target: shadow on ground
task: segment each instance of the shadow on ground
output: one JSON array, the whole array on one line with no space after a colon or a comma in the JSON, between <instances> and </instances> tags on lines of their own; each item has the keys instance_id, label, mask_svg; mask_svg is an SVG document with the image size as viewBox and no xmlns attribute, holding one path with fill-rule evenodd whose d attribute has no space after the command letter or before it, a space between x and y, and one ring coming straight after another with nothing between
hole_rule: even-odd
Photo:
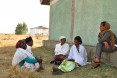
<instances>
[{"instance_id":1,"label":"shadow on ground","mask_svg":"<svg viewBox=\"0 0 117 78\"><path fill-rule=\"evenodd\" d=\"M32 50L35 55L40 56L43 60L43 62L44 70L42 70L39 72L35 72L30 74L24 71L24 68L23 71L19 73L17 72L13 73L15 72L12 72L11 67L12 69L11 62L16 49L15 48L14 46L9 46L7 47L0 47L0 78L116 78L117 76L117 69L113 67L102 63L101 65L102 66L96 69L91 69L91 66L89 65L83 67L77 68L74 70L68 73L65 73L61 75L52 75L52 67L55 65L50 64L50 62L53 58L54 54L54 50L52 49L50 49L46 47L41 47L33 48ZM27 76L28 75L30 76Z\"/></svg>"}]
</instances>

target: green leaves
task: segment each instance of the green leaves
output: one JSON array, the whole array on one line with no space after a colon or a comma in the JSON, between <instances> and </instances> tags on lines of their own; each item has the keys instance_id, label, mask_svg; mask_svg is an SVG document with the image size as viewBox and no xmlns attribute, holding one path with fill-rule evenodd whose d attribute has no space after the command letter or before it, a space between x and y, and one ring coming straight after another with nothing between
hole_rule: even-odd
<instances>
[{"instance_id":1,"label":"green leaves","mask_svg":"<svg viewBox=\"0 0 117 78\"><path fill-rule=\"evenodd\" d=\"M27 34L28 30L27 25L24 21L22 25L22 23L18 23L15 31L15 34L20 35Z\"/></svg>"}]
</instances>

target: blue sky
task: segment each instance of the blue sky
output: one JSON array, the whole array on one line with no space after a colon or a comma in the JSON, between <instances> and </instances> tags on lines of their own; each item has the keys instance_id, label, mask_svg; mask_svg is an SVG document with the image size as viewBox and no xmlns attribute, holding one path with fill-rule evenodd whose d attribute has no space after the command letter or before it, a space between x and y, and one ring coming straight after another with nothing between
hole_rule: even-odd
<instances>
[{"instance_id":1,"label":"blue sky","mask_svg":"<svg viewBox=\"0 0 117 78\"><path fill-rule=\"evenodd\" d=\"M0 33L14 33L15 31L15 27L17 26L18 22L21 23L25 22L28 26L28 28L30 28L42 25L43 26L49 27L49 9L50 7L48 6L42 5L41 6L39 1L41 0L0 0Z\"/></svg>"}]
</instances>

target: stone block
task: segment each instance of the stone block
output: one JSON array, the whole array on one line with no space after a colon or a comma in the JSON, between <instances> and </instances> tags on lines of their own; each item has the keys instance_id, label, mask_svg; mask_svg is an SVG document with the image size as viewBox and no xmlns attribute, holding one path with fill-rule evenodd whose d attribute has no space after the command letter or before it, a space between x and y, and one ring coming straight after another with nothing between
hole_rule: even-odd
<instances>
[{"instance_id":1,"label":"stone block","mask_svg":"<svg viewBox=\"0 0 117 78\"><path fill-rule=\"evenodd\" d=\"M110 53L110 63L111 63L115 66L117 66L117 51Z\"/></svg>"}]
</instances>

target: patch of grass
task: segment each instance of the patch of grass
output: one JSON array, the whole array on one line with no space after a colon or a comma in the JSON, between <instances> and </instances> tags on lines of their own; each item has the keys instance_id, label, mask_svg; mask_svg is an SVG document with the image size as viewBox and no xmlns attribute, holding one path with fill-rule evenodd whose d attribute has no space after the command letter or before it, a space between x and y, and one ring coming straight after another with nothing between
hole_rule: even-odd
<instances>
[{"instance_id":1,"label":"patch of grass","mask_svg":"<svg viewBox=\"0 0 117 78\"><path fill-rule=\"evenodd\" d=\"M82 67L77 68L74 70L68 73L65 73L61 75L55 75L57 76L52 75L52 67L55 65L51 65L49 62L53 59L54 51L54 50L43 47L39 48L37 49L39 49L38 52L36 52L37 55L41 55L43 57L44 61L43 63L44 65L45 70L41 72L38 72L41 74L37 77L42 78L116 78L117 76L116 72L117 74L117 68L107 65L103 63L101 63L101 67L100 67L96 69L91 69L91 65L89 65Z\"/></svg>"},{"instance_id":2,"label":"patch of grass","mask_svg":"<svg viewBox=\"0 0 117 78\"><path fill-rule=\"evenodd\" d=\"M47 48L43 47L38 47L40 48L33 48L33 51L35 55L40 56L43 58L43 62L44 70L42 70L39 72L34 72L32 73L28 71L25 69L21 70L23 69L16 69L15 72L12 71L10 66L11 66L9 63L7 68L7 65L5 69L5 66L3 71L0 71L3 73L0 73L1 76L1 74L5 76L1 77L3 78L116 78L117 76L117 68L107 65L103 63L101 63L101 67L100 67L96 69L91 69L91 65L89 65L82 67L77 68L74 70L70 72L62 74L63 75L52 75L52 67L55 65L50 64L50 61L53 60L54 52L54 50L52 49ZM5 65L8 63L6 62L3 63L7 63ZM7 75L4 75L5 73ZM9 67L9 70L8 68Z\"/></svg>"},{"instance_id":3,"label":"patch of grass","mask_svg":"<svg viewBox=\"0 0 117 78\"><path fill-rule=\"evenodd\" d=\"M32 49L33 53L38 56L40 56L43 60L43 62L44 70L42 70L39 72L31 72L26 69L21 69L17 68L15 69L11 66L11 62L14 54L16 50L15 47L15 43L16 45L17 40L27 37L26 35L25 37L25 35L21 37L22 36L16 35L18 36L14 35L10 35L9 39L11 40L2 40L3 38L7 38L7 36L9 37L9 36L7 35L0 35L0 78L117 78L117 68L114 67L103 63L101 63L101 67L100 67L96 69L91 69L91 65L87 65L87 66L77 68L74 70L70 72L62 74L63 75L52 75L52 67L55 65L50 64L50 61L53 60L54 56L54 50L52 49L50 49L46 47L37 47L35 46L39 46L43 39L42 37L42 40L40 40L41 38L39 40L34 37L33 36L34 40L34 47Z\"/></svg>"}]
</instances>

